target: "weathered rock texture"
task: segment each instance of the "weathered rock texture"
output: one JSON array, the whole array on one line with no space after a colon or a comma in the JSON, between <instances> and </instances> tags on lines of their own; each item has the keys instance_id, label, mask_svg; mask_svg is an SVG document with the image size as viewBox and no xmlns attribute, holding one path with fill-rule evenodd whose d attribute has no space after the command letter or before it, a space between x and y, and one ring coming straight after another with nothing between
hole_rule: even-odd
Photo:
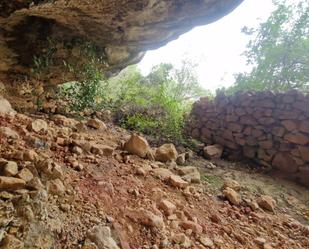
<instances>
[{"instance_id":1,"label":"weathered rock texture","mask_svg":"<svg viewBox=\"0 0 309 249\"><path fill-rule=\"evenodd\" d=\"M201 99L195 103L187 127L187 133L196 138L208 144L216 143L224 146L226 154L235 155L251 159L263 166L278 169L300 180L303 183L309 185L309 95L293 91L285 93L281 93L275 94L271 92L247 93L239 93L233 96L228 97L223 95L217 97L212 101L206 98Z\"/></svg>"},{"instance_id":2,"label":"weathered rock texture","mask_svg":"<svg viewBox=\"0 0 309 249\"><path fill-rule=\"evenodd\" d=\"M51 65L52 69L47 78L59 83L59 68L63 66L63 60L73 61L81 58L80 49L91 44L94 49L107 63L108 69L118 69L141 59L144 51L157 48L176 38L181 34L196 26L213 22L233 10L243 0L162 0L158 1L148 0L62 0L47 1L39 0L2 0L0 4L0 50L1 56L0 71L12 74L29 74L30 68L34 66L34 57L45 55L42 66Z\"/></svg>"}]
</instances>

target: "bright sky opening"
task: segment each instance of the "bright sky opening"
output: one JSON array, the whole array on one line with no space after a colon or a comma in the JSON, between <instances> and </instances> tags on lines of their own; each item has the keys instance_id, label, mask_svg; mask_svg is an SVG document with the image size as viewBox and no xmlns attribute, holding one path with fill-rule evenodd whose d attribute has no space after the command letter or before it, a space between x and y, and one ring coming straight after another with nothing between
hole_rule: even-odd
<instances>
[{"instance_id":1,"label":"bright sky opening","mask_svg":"<svg viewBox=\"0 0 309 249\"><path fill-rule=\"evenodd\" d=\"M138 65L144 75L148 74L153 66L162 63L171 63L177 67L184 57L191 59L199 63L197 70L199 82L204 88L213 91L220 87L228 87L234 83L234 74L250 70L250 67L246 65L246 58L241 55L245 50L250 37L242 33L241 30L244 26L253 27L258 27L259 24L267 19L274 8L271 0L245 0L239 7L229 14L216 22L208 25L197 27L169 43L165 46L156 50L148 51L143 59Z\"/></svg>"}]
</instances>

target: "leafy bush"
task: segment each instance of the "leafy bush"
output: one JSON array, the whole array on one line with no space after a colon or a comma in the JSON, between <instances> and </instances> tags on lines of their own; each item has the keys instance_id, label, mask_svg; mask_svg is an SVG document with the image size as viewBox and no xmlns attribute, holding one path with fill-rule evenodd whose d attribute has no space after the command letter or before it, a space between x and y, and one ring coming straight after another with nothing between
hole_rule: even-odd
<instances>
[{"instance_id":1,"label":"leafy bush","mask_svg":"<svg viewBox=\"0 0 309 249\"><path fill-rule=\"evenodd\" d=\"M96 55L95 48L89 43L82 43L82 47L81 52L84 58L86 58L86 62L81 65L78 62L74 64L70 64L64 61L63 63L66 67L74 76L73 76L76 81L63 84L60 90L61 97L67 101L72 110L77 111L82 111L86 109L90 109L94 110L99 107L99 103L103 102L104 92L103 92L106 81L103 74L101 70L101 65L104 64L103 58Z\"/></svg>"},{"instance_id":2,"label":"leafy bush","mask_svg":"<svg viewBox=\"0 0 309 249\"><path fill-rule=\"evenodd\" d=\"M67 101L73 111L82 111L86 109L91 109L95 110L98 106L101 101L104 79L100 71L95 67L90 64L87 65L86 64L82 72L83 76L83 80L76 82L72 82L62 85L61 90L62 97Z\"/></svg>"},{"instance_id":3,"label":"leafy bush","mask_svg":"<svg viewBox=\"0 0 309 249\"><path fill-rule=\"evenodd\" d=\"M143 115L139 113L135 114L131 115L133 116L127 116L124 125L128 127L133 128L138 130L143 131L149 134L153 134L151 133L156 130L160 127L160 124L157 119Z\"/></svg>"},{"instance_id":4,"label":"leafy bush","mask_svg":"<svg viewBox=\"0 0 309 249\"><path fill-rule=\"evenodd\" d=\"M144 133L153 135L153 136L162 138L168 141L179 142L184 142L183 129L185 120L185 116L189 113L192 102L201 96L205 95L206 91L199 86L194 71L194 67L185 62L181 69L176 69L170 64L161 64L153 68L149 75L145 77L138 71L136 67L132 67L126 70L119 75L116 80L116 85L120 84L119 98L117 100L116 112L118 112L118 121L127 128L138 130Z\"/></svg>"},{"instance_id":5,"label":"leafy bush","mask_svg":"<svg viewBox=\"0 0 309 249\"><path fill-rule=\"evenodd\" d=\"M185 120L185 116L190 112L191 105L198 97L206 95L207 92L198 85L197 78L194 72L194 65L185 61L180 69L176 69L170 64L162 64L155 66L147 76L143 76L136 66L129 67L113 78L105 80L100 71L96 68L95 61L90 61L90 63L85 65L83 69L77 72L78 74L76 78L81 80L77 82L66 83L62 87L63 96L70 105L73 110L80 111L87 109L95 110L102 108L108 108L113 110L115 114L117 122L126 128L133 129L169 141L178 142L183 142L184 138L182 134Z\"/></svg>"}]
</instances>

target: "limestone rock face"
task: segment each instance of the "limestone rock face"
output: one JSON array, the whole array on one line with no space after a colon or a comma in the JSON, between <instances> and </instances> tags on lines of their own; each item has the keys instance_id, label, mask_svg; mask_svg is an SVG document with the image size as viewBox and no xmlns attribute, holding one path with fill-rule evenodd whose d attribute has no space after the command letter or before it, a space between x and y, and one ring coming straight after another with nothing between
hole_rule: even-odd
<instances>
[{"instance_id":1,"label":"limestone rock face","mask_svg":"<svg viewBox=\"0 0 309 249\"><path fill-rule=\"evenodd\" d=\"M109 69L119 69L129 64L135 63L141 59L145 50L157 48L176 38L180 35L196 26L206 24L217 20L231 11L243 1L241 0L200 0L196 1L174 0L161 0L157 1L149 0L106 0L102 1L94 0L60 0L54 1L2 0L0 6L0 49L1 53L0 72L28 74L33 64L33 58L49 49L51 45L58 49L53 51L53 68L58 69L63 66L63 60L80 58L80 46L74 46L73 50L71 45L79 45L83 42L90 42L94 48L105 60ZM55 83L61 83L55 79L64 76L59 74L59 70L53 70L45 80Z\"/></svg>"}]
</instances>

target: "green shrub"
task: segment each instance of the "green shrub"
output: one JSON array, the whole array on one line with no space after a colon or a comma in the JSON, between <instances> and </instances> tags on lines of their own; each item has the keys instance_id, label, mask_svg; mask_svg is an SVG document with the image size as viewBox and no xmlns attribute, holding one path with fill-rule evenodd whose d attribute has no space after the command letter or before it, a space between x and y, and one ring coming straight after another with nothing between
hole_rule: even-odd
<instances>
[{"instance_id":1,"label":"green shrub","mask_svg":"<svg viewBox=\"0 0 309 249\"><path fill-rule=\"evenodd\" d=\"M83 69L78 71L76 77L80 81L73 83L67 83L62 86L62 91L63 97L69 103L73 110L80 111L87 109L96 110L102 108L108 108L113 110L115 114L117 122L124 127L145 133L167 141L176 142L184 142L183 129L186 115L189 113L192 104L197 98L206 94L205 90L200 87L197 82L197 78L194 73L194 67L188 62L184 63L182 69L176 69L170 64L161 64L153 68L149 75L143 76L136 66L129 67L113 78L105 81L99 69L97 69L95 61L90 61Z\"/></svg>"},{"instance_id":2,"label":"green shrub","mask_svg":"<svg viewBox=\"0 0 309 249\"><path fill-rule=\"evenodd\" d=\"M118 121L125 127L146 133L167 141L176 142L184 142L183 129L186 115L190 112L192 102L199 97L207 93L197 84L197 79L194 73L194 68L185 63L181 69L176 69L170 64L161 64L153 68L149 75L143 77L136 67L132 67L124 71L115 79L112 86L120 84L119 98L117 100L117 105L115 109L118 114Z\"/></svg>"},{"instance_id":3,"label":"green shrub","mask_svg":"<svg viewBox=\"0 0 309 249\"><path fill-rule=\"evenodd\" d=\"M73 82L62 85L61 90L62 97L68 102L72 110L77 111L82 111L86 109L93 109L93 110L97 109L98 105L101 101L102 91L103 89L102 84L104 84L104 79L101 72L96 68L89 64L84 66L84 70L82 72L83 76L83 80L79 82Z\"/></svg>"},{"instance_id":4,"label":"green shrub","mask_svg":"<svg viewBox=\"0 0 309 249\"><path fill-rule=\"evenodd\" d=\"M103 57L97 56L95 48L89 43L83 43L79 40L79 47L81 47L81 53L85 62L86 63L78 63L80 62L73 63L63 62L68 71L71 73L76 81L67 83L62 85L60 92L61 98L66 100L72 110L77 111L82 111L86 109L94 110L98 108L103 101L105 84L107 83L101 69L104 63Z\"/></svg>"},{"instance_id":5,"label":"green shrub","mask_svg":"<svg viewBox=\"0 0 309 249\"><path fill-rule=\"evenodd\" d=\"M139 114L133 114L132 116L128 116L123 125L129 128L138 129L136 130L142 131L146 133L154 135L154 133L153 132L157 130L159 128L159 124L161 124L154 118L149 117L138 113Z\"/></svg>"}]
</instances>

